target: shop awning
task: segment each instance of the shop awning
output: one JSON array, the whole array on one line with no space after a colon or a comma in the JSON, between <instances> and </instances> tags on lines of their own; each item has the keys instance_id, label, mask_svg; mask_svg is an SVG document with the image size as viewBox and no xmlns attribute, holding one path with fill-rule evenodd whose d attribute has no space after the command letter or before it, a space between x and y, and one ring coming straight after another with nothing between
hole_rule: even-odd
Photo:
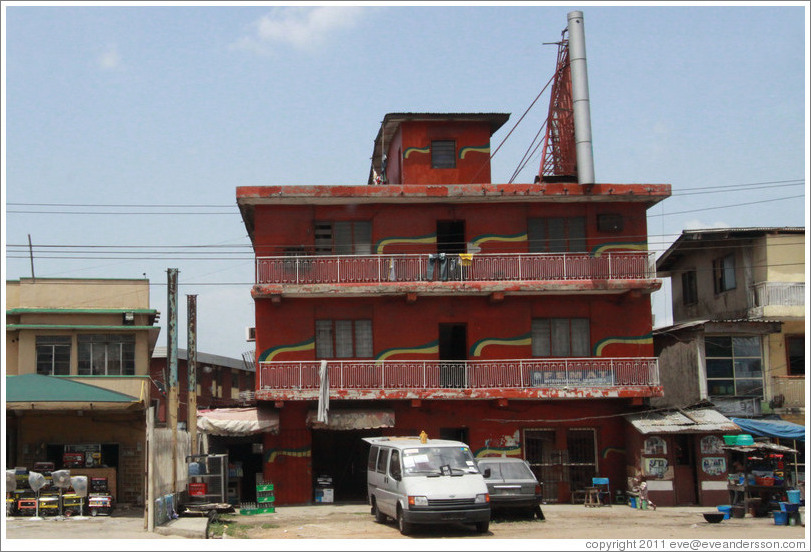
<instances>
[{"instance_id":1,"label":"shop awning","mask_svg":"<svg viewBox=\"0 0 811 552\"><path fill-rule=\"evenodd\" d=\"M348 430L386 428L394 427L395 423L395 416L393 410L365 410L357 409L355 410L330 410L328 414L328 420L326 424L317 421L317 412L312 410L308 412L306 420L307 426L317 429Z\"/></svg>"},{"instance_id":2,"label":"shop awning","mask_svg":"<svg viewBox=\"0 0 811 552\"><path fill-rule=\"evenodd\" d=\"M745 432L756 436L798 440L805 441L805 427L794 423L782 420L760 419L736 418L731 419L737 425Z\"/></svg>"},{"instance_id":3,"label":"shop awning","mask_svg":"<svg viewBox=\"0 0 811 552\"><path fill-rule=\"evenodd\" d=\"M243 408L225 408L197 411L197 427L198 431L214 435L227 436L247 436L265 432L278 433L279 429L279 417L277 412L270 410L251 407Z\"/></svg>"},{"instance_id":4,"label":"shop awning","mask_svg":"<svg viewBox=\"0 0 811 552\"><path fill-rule=\"evenodd\" d=\"M144 405L139 398L84 383L77 382L63 377L55 377L36 374L25 374L13 376L6 376L6 410L80 410L91 409L108 410L112 409L120 410Z\"/></svg>"},{"instance_id":5,"label":"shop awning","mask_svg":"<svg viewBox=\"0 0 811 552\"><path fill-rule=\"evenodd\" d=\"M627 420L642 434L659 434L686 433L695 434L699 433L740 432L739 427L731 420L713 409L703 408L703 409L668 411L647 412L626 416Z\"/></svg>"}]
</instances>

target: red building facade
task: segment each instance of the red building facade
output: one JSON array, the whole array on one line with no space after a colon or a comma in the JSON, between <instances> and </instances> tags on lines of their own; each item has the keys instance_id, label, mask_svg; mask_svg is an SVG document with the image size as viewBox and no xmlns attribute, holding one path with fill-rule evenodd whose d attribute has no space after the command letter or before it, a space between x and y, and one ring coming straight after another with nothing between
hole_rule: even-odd
<instances>
[{"instance_id":1,"label":"red building facade","mask_svg":"<svg viewBox=\"0 0 811 552\"><path fill-rule=\"evenodd\" d=\"M669 185L548 183L491 184L489 137L509 119L507 114L394 114L387 115L377 136L368 186L278 186L237 188L237 200L256 253L256 398L261 408L278 411L279 433L264 435L264 477L274 483L279 504L312 502L319 476L329 475L338 501L365 497L366 436L418 434L464 440L478 457L503 454L527 458L544 486L546 500L566 502L594 476L610 477L613 488L623 488L626 479L625 418L662 392L653 348L650 294L659 288L653 256L647 249L646 210L671 194ZM329 395L328 421L317 421L318 401ZM328 377L319 377L324 360Z\"/></svg>"}]
</instances>

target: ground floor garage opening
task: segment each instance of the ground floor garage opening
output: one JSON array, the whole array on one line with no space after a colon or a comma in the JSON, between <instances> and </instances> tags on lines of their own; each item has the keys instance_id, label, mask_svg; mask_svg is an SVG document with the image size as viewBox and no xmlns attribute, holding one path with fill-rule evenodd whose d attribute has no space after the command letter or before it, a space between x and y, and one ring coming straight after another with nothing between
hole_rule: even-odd
<instances>
[{"instance_id":1,"label":"ground floor garage opening","mask_svg":"<svg viewBox=\"0 0 811 552\"><path fill-rule=\"evenodd\" d=\"M339 503L362 502L367 500L366 468L368 459L369 445L361 439L365 437L383 436L382 429L342 430L312 429L312 465L314 502L328 502L330 492L324 493L324 489L332 489L332 500Z\"/></svg>"}]
</instances>

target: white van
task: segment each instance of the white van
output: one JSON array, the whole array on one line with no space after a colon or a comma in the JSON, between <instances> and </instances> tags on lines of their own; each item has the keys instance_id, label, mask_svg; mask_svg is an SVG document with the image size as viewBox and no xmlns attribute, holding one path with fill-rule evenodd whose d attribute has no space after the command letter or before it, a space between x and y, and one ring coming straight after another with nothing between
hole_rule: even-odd
<instances>
[{"instance_id":1,"label":"white van","mask_svg":"<svg viewBox=\"0 0 811 552\"><path fill-rule=\"evenodd\" d=\"M433 524L454 522L475 524L477 531L483 533L488 531L491 512L487 487L468 446L462 442L414 437L370 437L363 440L371 444L367 473L368 496L376 522L385 522L388 517L395 519L402 534L409 534L415 524Z\"/></svg>"}]
</instances>

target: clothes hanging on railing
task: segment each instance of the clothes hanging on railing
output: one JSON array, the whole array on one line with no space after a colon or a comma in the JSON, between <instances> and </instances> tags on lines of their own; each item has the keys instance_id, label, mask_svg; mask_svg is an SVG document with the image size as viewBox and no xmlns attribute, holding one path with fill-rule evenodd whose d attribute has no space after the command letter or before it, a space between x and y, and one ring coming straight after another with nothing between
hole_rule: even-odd
<instances>
[{"instance_id":1,"label":"clothes hanging on railing","mask_svg":"<svg viewBox=\"0 0 811 552\"><path fill-rule=\"evenodd\" d=\"M434 280L434 275L435 265L438 265L437 270L437 279L447 280L447 257L445 253L439 253L437 254L429 254L426 275L428 280Z\"/></svg>"}]
</instances>

